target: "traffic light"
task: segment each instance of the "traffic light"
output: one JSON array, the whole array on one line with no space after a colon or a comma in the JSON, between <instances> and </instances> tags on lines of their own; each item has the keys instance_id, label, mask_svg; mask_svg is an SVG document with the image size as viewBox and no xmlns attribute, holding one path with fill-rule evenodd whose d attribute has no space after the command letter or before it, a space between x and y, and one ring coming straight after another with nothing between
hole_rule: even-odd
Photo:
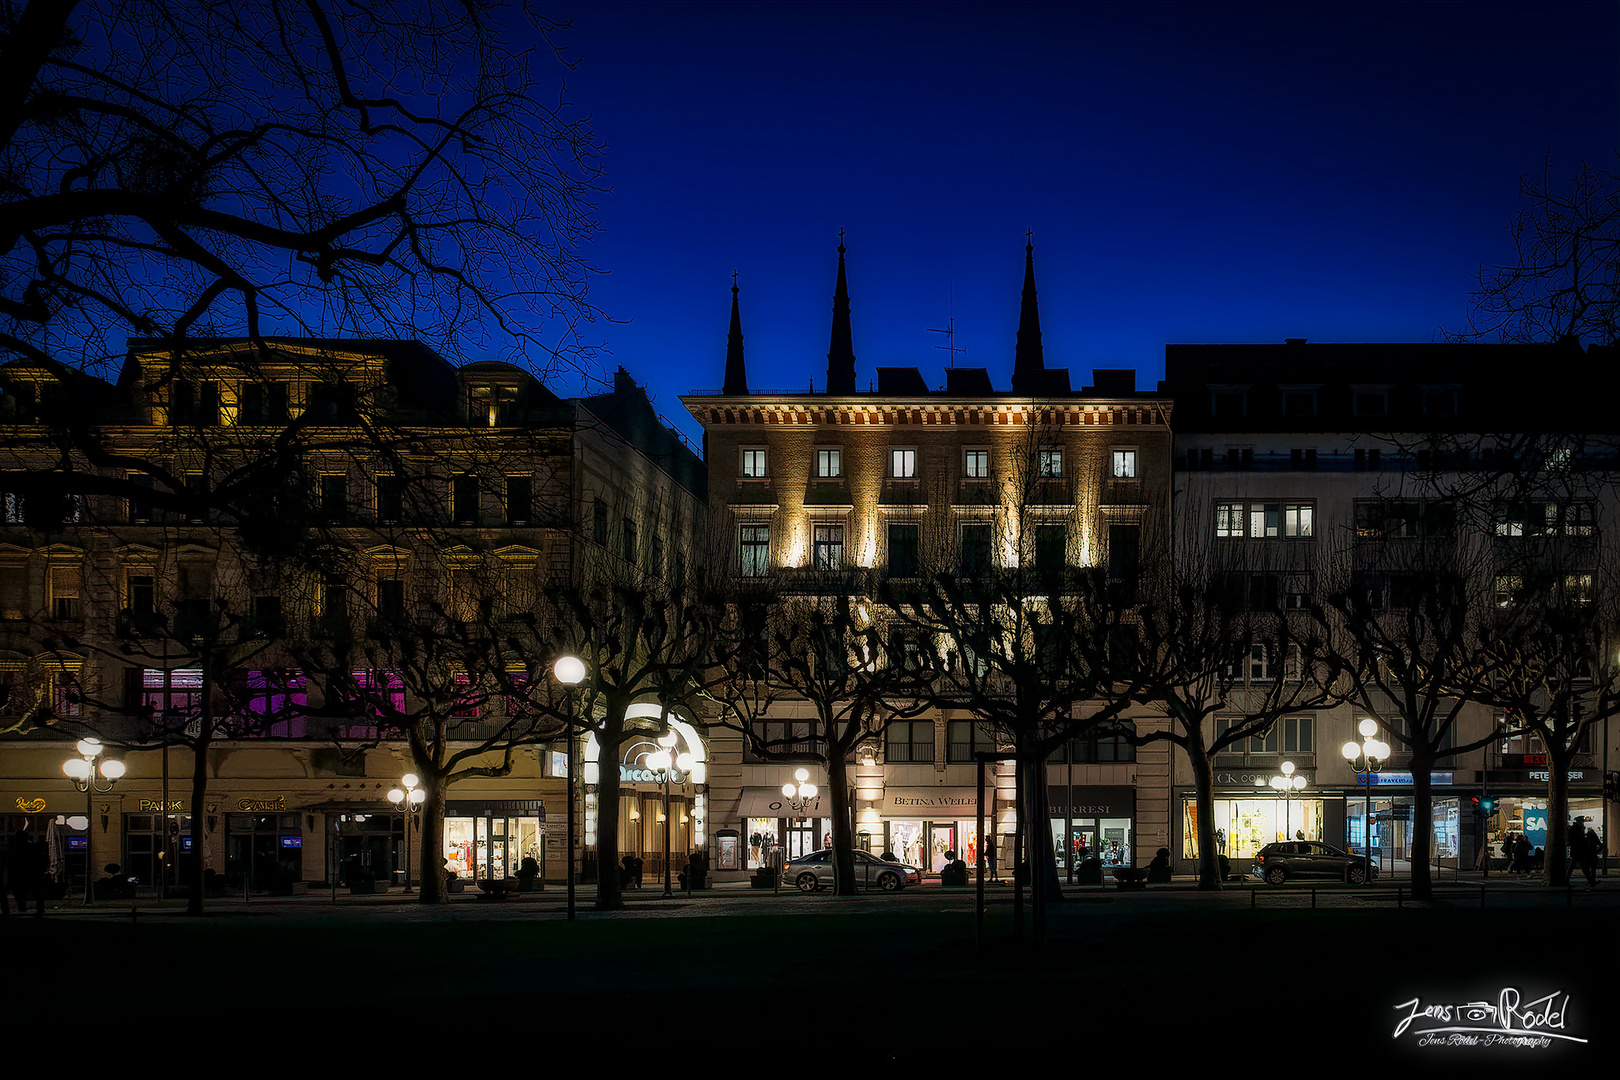
<instances>
[{"instance_id":1,"label":"traffic light","mask_svg":"<svg viewBox=\"0 0 1620 1080\"><path fill-rule=\"evenodd\" d=\"M1478 800L1480 813L1484 816L1489 816L1495 813L1496 807L1496 800L1493 798L1486 797Z\"/></svg>"},{"instance_id":2,"label":"traffic light","mask_svg":"<svg viewBox=\"0 0 1620 1080\"><path fill-rule=\"evenodd\" d=\"M1473 796L1470 800L1471 812L1476 822L1482 820L1484 816L1482 808L1482 799L1478 796Z\"/></svg>"},{"instance_id":3,"label":"traffic light","mask_svg":"<svg viewBox=\"0 0 1620 1080\"><path fill-rule=\"evenodd\" d=\"M1604 782L1603 791L1605 799L1612 801L1620 801L1620 772L1609 772L1604 774Z\"/></svg>"}]
</instances>

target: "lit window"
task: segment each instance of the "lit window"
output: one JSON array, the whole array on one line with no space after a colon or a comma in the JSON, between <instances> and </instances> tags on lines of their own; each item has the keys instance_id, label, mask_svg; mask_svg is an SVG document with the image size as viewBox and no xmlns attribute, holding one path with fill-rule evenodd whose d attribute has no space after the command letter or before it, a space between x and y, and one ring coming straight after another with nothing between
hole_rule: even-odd
<instances>
[{"instance_id":1,"label":"lit window","mask_svg":"<svg viewBox=\"0 0 1620 1080\"><path fill-rule=\"evenodd\" d=\"M746 448L741 451L741 477L749 479L762 479L767 477L767 453L765 448Z\"/></svg>"},{"instance_id":2,"label":"lit window","mask_svg":"<svg viewBox=\"0 0 1620 1080\"><path fill-rule=\"evenodd\" d=\"M891 449L891 465L890 476L895 479L913 479L916 475L916 449Z\"/></svg>"},{"instance_id":3,"label":"lit window","mask_svg":"<svg viewBox=\"0 0 1620 1080\"><path fill-rule=\"evenodd\" d=\"M1113 449L1112 454L1112 465L1111 476L1117 479L1133 479L1138 476L1137 467L1137 451L1133 449Z\"/></svg>"},{"instance_id":4,"label":"lit window","mask_svg":"<svg viewBox=\"0 0 1620 1080\"><path fill-rule=\"evenodd\" d=\"M970 449L965 451L964 464L964 475L969 479L988 479L990 474L990 457L988 449Z\"/></svg>"},{"instance_id":5,"label":"lit window","mask_svg":"<svg viewBox=\"0 0 1620 1080\"><path fill-rule=\"evenodd\" d=\"M1039 452L1038 466L1040 478L1047 478L1062 477L1063 471L1062 448L1041 448Z\"/></svg>"},{"instance_id":6,"label":"lit window","mask_svg":"<svg viewBox=\"0 0 1620 1080\"><path fill-rule=\"evenodd\" d=\"M740 532L740 571L743 577L761 577L767 575L769 568L769 525L742 525Z\"/></svg>"},{"instance_id":7,"label":"lit window","mask_svg":"<svg viewBox=\"0 0 1620 1080\"><path fill-rule=\"evenodd\" d=\"M839 478L843 477L841 461L841 448L821 448L816 450L817 476L824 479Z\"/></svg>"},{"instance_id":8,"label":"lit window","mask_svg":"<svg viewBox=\"0 0 1620 1080\"><path fill-rule=\"evenodd\" d=\"M833 571L841 569L843 564L843 526L839 524L819 524L814 527L814 568L823 571Z\"/></svg>"}]
</instances>

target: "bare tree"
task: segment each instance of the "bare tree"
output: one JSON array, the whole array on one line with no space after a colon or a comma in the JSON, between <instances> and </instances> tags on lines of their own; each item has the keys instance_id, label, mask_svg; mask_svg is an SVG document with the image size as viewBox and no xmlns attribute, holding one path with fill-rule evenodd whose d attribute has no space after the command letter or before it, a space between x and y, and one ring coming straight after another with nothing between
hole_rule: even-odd
<instances>
[{"instance_id":1,"label":"bare tree","mask_svg":"<svg viewBox=\"0 0 1620 1080\"><path fill-rule=\"evenodd\" d=\"M600 174L590 125L546 79L547 62L561 60L561 24L482 6L369 3L122 4L39 0L5 8L0 88L0 167L7 191L0 235L0 352L37 361L61 375L74 366L91 369L121 352L127 335L173 342L221 333L377 336L424 340L449 350L480 342L568 363L580 321L589 317L580 244L588 236Z\"/></svg>"},{"instance_id":2,"label":"bare tree","mask_svg":"<svg viewBox=\"0 0 1620 1080\"><path fill-rule=\"evenodd\" d=\"M1567 338L1587 344L1612 345L1620 341L1620 180L1613 172L1583 162L1568 186L1560 186L1554 176L1554 159L1549 155L1539 177L1522 177L1519 191L1527 203L1509 225L1517 256L1513 264L1481 268L1468 330L1453 337L1511 342L1551 342Z\"/></svg>"}]
</instances>

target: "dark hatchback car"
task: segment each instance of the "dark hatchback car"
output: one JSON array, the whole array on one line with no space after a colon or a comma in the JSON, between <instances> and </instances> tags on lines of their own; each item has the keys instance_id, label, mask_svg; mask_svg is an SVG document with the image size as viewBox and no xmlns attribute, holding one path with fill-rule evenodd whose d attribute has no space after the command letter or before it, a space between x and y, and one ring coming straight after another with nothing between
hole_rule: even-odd
<instances>
[{"instance_id":1,"label":"dark hatchback car","mask_svg":"<svg viewBox=\"0 0 1620 1080\"><path fill-rule=\"evenodd\" d=\"M1350 854L1322 843L1310 841L1290 841L1270 844L1261 849L1251 867L1251 874L1271 884L1279 884L1292 879L1331 879L1356 884L1363 883L1365 864L1362 856ZM1375 861L1372 865L1373 878L1378 876L1378 866Z\"/></svg>"}]
</instances>

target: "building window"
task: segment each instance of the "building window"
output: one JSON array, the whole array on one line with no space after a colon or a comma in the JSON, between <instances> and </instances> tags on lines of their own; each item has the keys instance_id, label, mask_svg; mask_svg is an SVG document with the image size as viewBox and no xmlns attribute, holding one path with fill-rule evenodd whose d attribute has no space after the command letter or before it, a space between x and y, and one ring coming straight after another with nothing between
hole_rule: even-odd
<instances>
[{"instance_id":1,"label":"building window","mask_svg":"<svg viewBox=\"0 0 1620 1080\"><path fill-rule=\"evenodd\" d=\"M890 477L894 479L916 479L917 451L913 448L893 448L890 452Z\"/></svg>"},{"instance_id":2,"label":"building window","mask_svg":"<svg viewBox=\"0 0 1620 1080\"><path fill-rule=\"evenodd\" d=\"M967 479L974 480L982 480L990 478L990 453L988 449L969 449L964 452L964 474Z\"/></svg>"},{"instance_id":3,"label":"building window","mask_svg":"<svg viewBox=\"0 0 1620 1080\"><path fill-rule=\"evenodd\" d=\"M813 566L818 571L836 571L843 567L843 524L818 524L813 527Z\"/></svg>"},{"instance_id":4,"label":"building window","mask_svg":"<svg viewBox=\"0 0 1620 1080\"><path fill-rule=\"evenodd\" d=\"M608 538L608 508L604 499L596 498L593 503L592 514L592 536L595 543L605 548Z\"/></svg>"},{"instance_id":5,"label":"building window","mask_svg":"<svg viewBox=\"0 0 1620 1080\"><path fill-rule=\"evenodd\" d=\"M961 526L961 557L960 568L963 574L969 576L983 575L992 569L992 526L987 523L968 523Z\"/></svg>"},{"instance_id":6,"label":"building window","mask_svg":"<svg viewBox=\"0 0 1620 1080\"><path fill-rule=\"evenodd\" d=\"M816 453L816 476L821 479L838 479L843 477L841 454L841 448L817 448Z\"/></svg>"},{"instance_id":7,"label":"building window","mask_svg":"<svg viewBox=\"0 0 1620 1080\"><path fill-rule=\"evenodd\" d=\"M1220 502L1215 505L1215 534L1217 538L1288 539L1314 539L1314 503L1302 502Z\"/></svg>"},{"instance_id":8,"label":"building window","mask_svg":"<svg viewBox=\"0 0 1620 1080\"><path fill-rule=\"evenodd\" d=\"M180 735L201 712L204 681L202 669L143 669L141 673L139 707L150 715L154 724L167 731Z\"/></svg>"},{"instance_id":9,"label":"building window","mask_svg":"<svg viewBox=\"0 0 1620 1080\"><path fill-rule=\"evenodd\" d=\"M1282 719L1279 723L1282 728L1283 753L1291 755L1315 755L1314 738L1314 718L1310 716L1290 716Z\"/></svg>"},{"instance_id":10,"label":"building window","mask_svg":"<svg viewBox=\"0 0 1620 1080\"><path fill-rule=\"evenodd\" d=\"M626 517L622 520L622 531L623 547L622 556L625 561L634 564L638 561L637 531L636 524L633 519Z\"/></svg>"},{"instance_id":11,"label":"building window","mask_svg":"<svg viewBox=\"0 0 1620 1080\"><path fill-rule=\"evenodd\" d=\"M0 619L21 621L30 616L29 594L29 576L26 564L21 562L0 562Z\"/></svg>"},{"instance_id":12,"label":"building window","mask_svg":"<svg viewBox=\"0 0 1620 1080\"><path fill-rule=\"evenodd\" d=\"M767 453L766 448L743 448L740 452L740 476L745 479L763 479L767 477Z\"/></svg>"},{"instance_id":13,"label":"building window","mask_svg":"<svg viewBox=\"0 0 1620 1080\"><path fill-rule=\"evenodd\" d=\"M1088 730L1068 743L1070 761L1077 763L1097 763L1130 762L1135 761L1135 747L1130 740L1135 731L1135 726L1126 720Z\"/></svg>"},{"instance_id":14,"label":"building window","mask_svg":"<svg viewBox=\"0 0 1620 1080\"><path fill-rule=\"evenodd\" d=\"M382 523L398 523L403 517L403 477L392 474L385 474L377 477L377 520Z\"/></svg>"},{"instance_id":15,"label":"building window","mask_svg":"<svg viewBox=\"0 0 1620 1080\"><path fill-rule=\"evenodd\" d=\"M1358 449L1354 450L1354 471L1378 471L1381 467L1381 454L1378 448L1366 449Z\"/></svg>"},{"instance_id":16,"label":"building window","mask_svg":"<svg viewBox=\"0 0 1620 1080\"><path fill-rule=\"evenodd\" d=\"M1111 580L1123 583L1129 589L1134 590L1138 580L1140 552L1140 526L1133 523L1111 523L1108 528L1108 573Z\"/></svg>"},{"instance_id":17,"label":"building window","mask_svg":"<svg viewBox=\"0 0 1620 1080\"><path fill-rule=\"evenodd\" d=\"M935 733L933 721L896 721L891 723L886 730L885 758L887 763L915 764L932 763L934 759L934 741Z\"/></svg>"},{"instance_id":18,"label":"building window","mask_svg":"<svg viewBox=\"0 0 1620 1080\"><path fill-rule=\"evenodd\" d=\"M1121 449L1117 448L1112 450L1111 476L1116 479L1134 479L1138 477L1138 453L1136 449Z\"/></svg>"},{"instance_id":19,"label":"building window","mask_svg":"<svg viewBox=\"0 0 1620 1080\"><path fill-rule=\"evenodd\" d=\"M397 624L403 621L406 615L405 594L405 584L402 579L391 575L378 578L376 583L377 593L377 611L378 617L388 623Z\"/></svg>"},{"instance_id":20,"label":"building window","mask_svg":"<svg viewBox=\"0 0 1620 1080\"><path fill-rule=\"evenodd\" d=\"M477 525L479 520L478 491L477 479L472 476L459 476L452 481L452 514L454 523L458 525Z\"/></svg>"},{"instance_id":21,"label":"building window","mask_svg":"<svg viewBox=\"0 0 1620 1080\"><path fill-rule=\"evenodd\" d=\"M242 737L298 738L305 737L307 700L304 673L297 670L249 670L241 681L233 684L230 689L233 703L243 722L242 730L232 733Z\"/></svg>"},{"instance_id":22,"label":"building window","mask_svg":"<svg viewBox=\"0 0 1620 1080\"><path fill-rule=\"evenodd\" d=\"M949 720L947 724L947 762L952 763L972 763L976 752L994 752L999 749L993 725L971 720Z\"/></svg>"},{"instance_id":23,"label":"building window","mask_svg":"<svg viewBox=\"0 0 1620 1080\"><path fill-rule=\"evenodd\" d=\"M320 477L320 508L322 517L329 521L342 521L348 516L348 483L347 476L343 474L325 474Z\"/></svg>"},{"instance_id":24,"label":"building window","mask_svg":"<svg viewBox=\"0 0 1620 1080\"><path fill-rule=\"evenodd\" d=\"M1211 388L1211 415L1216 418L1242 418L1246 413L1246 390L1239 388Z\"/></svg>"},{"instance_id":25,"label":"building window","mask_svg":"<svg viewBox=\"0 0 1620 1080\"><path fill-rule=\"evenodd\" d=\"M1042 524L1035 528L1035 570L1041 574L1053 574L1062 571L1066 564L1066 528L1060 524Z\"/></svg>"},{"instance_id":26,"label":"building window","mask_svg":"<svg viewBox=\"0 0 1620 1080\"><path fill-rule=\"evenodd\" d=\"M396 672L379 670L360 670L352 673L357 695L354 705L361 714L346 725L339 724L337 737L360 738L377 738L379 727L397 726L406 715L406 703L402 680Z\"/></svg>"},{"instance_id":27,"label":"building window","mask_svg":"<svg viewBox=\"0 0 1620 1080\"><path fill-rule=\"evenodd\" d=\"M529 524L531 516L532 480L529 476L508 476L506 480L506 499L507 523L511 526L525 526Z\"/></svg>"},{"instance_id":28,"label":"building window","mask_svg":"<svg viewBox=\"0 0 1620 1080\"><path fill-rule=\"evenodd\" d=\"M1050 447L1038 449L1038 477L1043 478L1054 478L1063 476L1063 453L1061 448Z\"/></svg>"},{"instance_id":29,"label":"building window","mask_svg":"<svg viewBox=\"0 0 1620 1080\"><path fill-rule=\"evenodd\" d=\"M893 577L906 578L916 577L919 571L919 525L912 523L890 523L887 530L889 575Z\"/></svg>"},{"instance_id":30,"label":"building window","mask_svg":"<svg viewBox=\"0 0 1620 1080\"><path fill-rule=\"evenodd\" d=\"M1318 452L1316 448L1293 448L1290 453L1290 468L1295 471L1316 471L1318 464Z\"/></svg>"},{"instance_id":31,"label":"building window","mask_svg":"<svg viewBox=\"0 0 1620 1080\"><path fill-rule=\"evenodd\" d=\"M78 565L58 565L49 566L47 578L49 588L48 609L55 620L76 620L82 617L81 593L82 587L82 568Z\"/></svg>"},{"instance_id":32,"label":"building window","mask_svg":"<svg viewBox=\"0 0 1620 1080\"><path fill-rule=\"evenodd\" d=\"M740 529L740 573L745 577L763 577L769 573L769 525L743 525Z\"/></svg>"}]
</instances>

